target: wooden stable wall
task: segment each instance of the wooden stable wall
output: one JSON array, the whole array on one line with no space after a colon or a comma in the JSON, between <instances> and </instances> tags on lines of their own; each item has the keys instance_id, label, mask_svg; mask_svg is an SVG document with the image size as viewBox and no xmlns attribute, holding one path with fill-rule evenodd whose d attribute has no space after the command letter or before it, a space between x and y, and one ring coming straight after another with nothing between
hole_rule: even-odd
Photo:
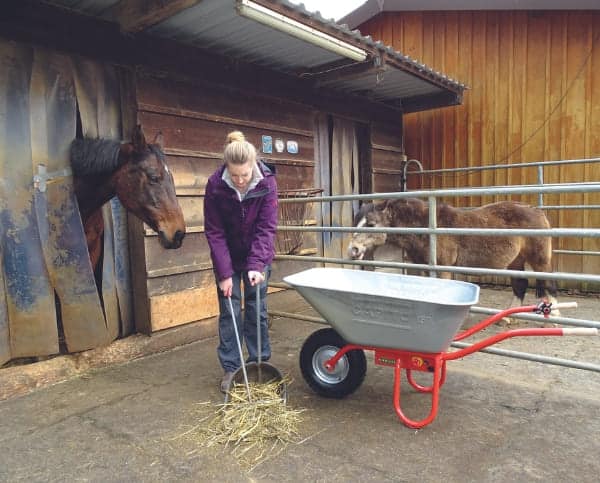
<instances>
[{"instance_id":1,"label":"wooden stable wall","mask_svg":"<svg viewBox=\"0 0 600 483\"><path fill-rule=\"evenodd\" d=\"M194 83L154 77L148 74L139 76L137 85L138 117L150 139L159 130L164 133L167 161L174 175L177 193L186 220L187 234L180 250L166 251L161 249L153 232L147 228L144 237L129 241L134 244L132 264L137 275L136 319L139 331L150 332L213 316L218 313L216 291L208 246L203 231L203 196L207 179L221 164L222 151L227 133L237 129L242 130L248 140L261 150L263 134L274 139L298 141L298 154L285 152L258 155L275 165L279 190L313 187L315 166L313 138L314 111L295 103L257 97L250 98L240 91ZM147 298L139 295L147 291Z\"/></svg>"},{"instance_id":2,"label":"wooden stable wall","mask_svg":"<svg viewBox=\"0 0 600 483\"><path fill-rule=\"evenodd\" d=\"M600 156L600 11L549 11L467 11L463 12L398 12L382 14L359 26L361 32L470 86L460 106L404 116L405 147L407 156L421 161L425 169L431 169L596 157ZM431 188L528 184L537 182L536 168L526 168L413 178L412 188ZM546 183L600 181L600 163L546 168L543 179ZM600 224L600 210L555 210L548 213L554 226L597 228ZM555 267L562 271L600 273L600 257L560 256ZM600 204L599 194L545 196L545 205ZM600 239L562 239L555 248L600 251ZM459 204L478 205L493 199L453 200ZM537 199L531 196L518 198L537 205Z\"/></svg>"},{"instance_id":3,"label":"wooden stable wall","mask_svg":"<svg viewBox=\"0 0 600 483\"><path fill-rule=\"evenodd\" d=\"M400 119L397 125L389 124L372 123L370 131L370 140L371 146L370 153L371 157L372 185L370 192L392 192L400 190L401 184L402 163L405 159L402 137L402 124Z\"/></svg>"}]
</instances>

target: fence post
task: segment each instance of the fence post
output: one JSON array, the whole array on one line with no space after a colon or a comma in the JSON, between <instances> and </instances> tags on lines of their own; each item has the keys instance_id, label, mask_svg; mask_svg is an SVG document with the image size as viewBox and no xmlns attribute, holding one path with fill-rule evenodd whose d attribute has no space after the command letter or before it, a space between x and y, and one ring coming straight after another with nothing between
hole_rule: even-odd
<instances>
[{"instance_id":1,"label":"fence post","mask_svg":"<svg viewBox=\"0 0 600 483\"><path fill-rule=\"evenodd\" d=\"M437 201L435 196L428 196L429 210L429 229L437 229L437 214L436 201ZM429 253L429 265L430 267L437 264L437 236L435 233L431 233L429 238L430 242ZM437 272L430 269L429 274L430 277L437 277Z\"/></svg>"}]
</instances>

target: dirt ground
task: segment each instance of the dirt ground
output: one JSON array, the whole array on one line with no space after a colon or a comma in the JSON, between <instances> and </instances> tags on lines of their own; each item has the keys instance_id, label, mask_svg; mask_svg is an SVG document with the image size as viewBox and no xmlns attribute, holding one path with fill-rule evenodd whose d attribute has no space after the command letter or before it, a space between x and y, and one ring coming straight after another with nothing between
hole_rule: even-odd
<instances>
[{"instance_id":1,"label":"dirt ground","mask_svg":"<svg viewBox=\"0 0 600 483\"><path fill-rule=\"evenodd\" d=\"M441 391L439 412L432 424L419 431L401 425L392 406L393 369L374 365L369 353L366 380L355 393L340 401L316 396L304 382L298 366L298 353L305 338L321 326L298 320L275 318L271 329L273 364L294 380L288 387L290 407L306 409L300 429L301 443L289 445L251 469L221 447L206 448L190 431L223 399L216 386L221 374L215 355L216 338L210 338L155 355L91 371L82 376L0 402L0 481L14 482L87 481L99 482L216 481L392 481L503 482L507 481L596 482L600 473L600 374L479 353L448 363L448 378ZM600 337L511 338L499 347L600 364ZM315 315L311 308L292 291L269 296L271 309ZM402 401L405 412L416 418L428 414L430 398L402 385ZM578 301L579 307L563 315L598 321L600 298L566 295L561 299ZM483 289L479 305L502 308L510 301L510 291ZM490 328L481 337L502 329Z\"/></svg>"}]
</instances>

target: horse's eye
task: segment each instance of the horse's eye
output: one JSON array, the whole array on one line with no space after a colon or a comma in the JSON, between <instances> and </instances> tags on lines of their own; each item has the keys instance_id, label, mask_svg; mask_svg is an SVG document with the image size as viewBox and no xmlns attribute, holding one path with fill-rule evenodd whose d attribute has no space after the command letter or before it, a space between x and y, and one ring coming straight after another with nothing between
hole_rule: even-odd
<instances>
[{"instance_id":1,"label":"horse's eye","mask_svg":"<svg viewBox=\"0 0 600 483\"><path fill-rule=\"evenodd\" d=\"M159 176L155 174L150 174L152 175L148 175L148 177L151 183L158 183L160 182L160 178Z\"/></svg>"}]
</instances>

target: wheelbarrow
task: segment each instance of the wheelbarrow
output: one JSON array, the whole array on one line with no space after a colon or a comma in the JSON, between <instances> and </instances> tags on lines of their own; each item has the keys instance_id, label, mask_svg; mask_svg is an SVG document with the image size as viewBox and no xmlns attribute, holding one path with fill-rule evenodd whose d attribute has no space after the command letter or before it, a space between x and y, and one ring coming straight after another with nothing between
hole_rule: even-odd
<instances>
[{"instance_id":1,"label":"wheelbarrow","mask_svg":"<svg viewBox=\"0 0 600 483\"><path fill-rule=\"evenodd\" d=\"M442 279L378 272L371 272L337 268L314 268L285 277L284 281L293 287L324 317L331 327L319 330L310 335L304 343L300 353L301 372L308 385L321 396L332 398L342 398L354 392L363 383L367 365L364 351L374 351L374 364L394 367L393 404L398 417L408 427L418 429L430 424L437 416L440 390L446 379L446 361L458 359L509 338L527 336L598 335L598 328L534 328L514 329L493 335L460 350L446 352L452 342L465 339L507 316L518 313L533 312L548 317L553 309L576 307L576 302L553 304L543 301L536 305L516 307L504 310L478 323L463 332L458 332L470 309L479 299L479 287L472 283ZM420 393L431 393L431 409L427 417L415 421L408 417L401 408L401 370L406 372L408 383ZM430 372L433 376L431 386L420 385L413 377L413 371Z\"/></svg>"}]
</instances>

